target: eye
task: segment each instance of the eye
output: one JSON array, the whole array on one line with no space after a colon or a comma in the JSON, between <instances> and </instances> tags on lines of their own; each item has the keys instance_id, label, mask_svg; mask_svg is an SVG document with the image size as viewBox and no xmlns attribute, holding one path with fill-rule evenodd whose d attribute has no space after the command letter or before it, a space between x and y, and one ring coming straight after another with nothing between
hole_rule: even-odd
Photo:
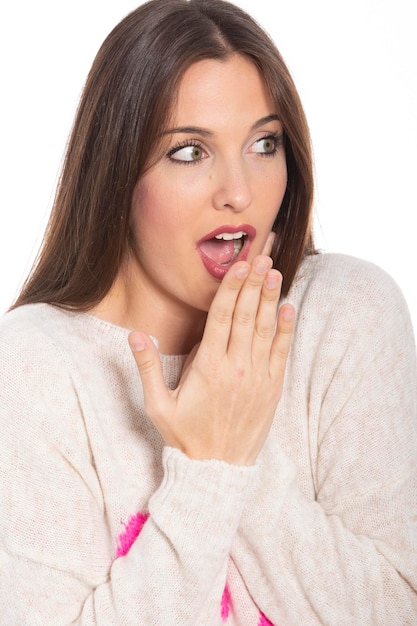
<instances>
[{"instance_id":1,"label":"eye","mask_svg":"<svg viewBox=\"0 0 417 626\"><path fill-rule=\"evenodd\" d=\"M207 155L204 150L202 146L194 141L184 142L176 146L169 151L167 156L171 160L189 164L198 162L207 157Z\"/></svg>"},{"instance_id":2,"label":"eye","mask_svg":"<svg viewBox=\"0 0 417 626\"><path fill-rule=\"evenodd\" d=\"M270 135L263 137L252 144L250 151L259 154L263 156L271 156L275 155L278 149L282 143L282 135L274 134L270 134Z\"/></svg>"}]
</instances>

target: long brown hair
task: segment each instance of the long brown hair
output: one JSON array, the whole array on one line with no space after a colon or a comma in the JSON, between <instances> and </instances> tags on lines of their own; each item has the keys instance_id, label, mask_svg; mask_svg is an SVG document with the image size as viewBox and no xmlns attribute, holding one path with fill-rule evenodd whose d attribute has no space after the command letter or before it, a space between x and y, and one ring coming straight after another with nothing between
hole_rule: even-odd
<instances>
[{"instance_id":1,"label":"long brown hair","mask_svg":"<svg viewBox=\"0 0 417 626\"><path fill-rule=\"evenodd\" d=\"M314 251L311 230L313 187L312 160L309 132L300 99L284 61L270 38L253 19L238 7L222 0L150 0L125 17L106 38L95 59L85 85L70 138L50 218L40 252L14 306L36 302L46 302L85 311L97 304L107 293L113 284L129 246L129 224L133 191L138 179L155 159L155 146L168 121L181 77L190 65L202 59L226 59L234 52L248 58L260 69L285 131L288 178L287 189L274 226L277 236L273 252L274 264L284 275L284 294L288 291L302 258Z\"/></svg>"}]
</instances>

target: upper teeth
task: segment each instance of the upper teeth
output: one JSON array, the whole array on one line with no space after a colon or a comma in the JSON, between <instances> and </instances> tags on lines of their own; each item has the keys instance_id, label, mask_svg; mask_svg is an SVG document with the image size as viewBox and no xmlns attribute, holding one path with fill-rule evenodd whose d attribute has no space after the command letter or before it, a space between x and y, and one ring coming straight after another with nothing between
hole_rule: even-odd
<instances>
[{"instance_id":1,"label":"upper teeth","mask_svg":"<svg viewBox=\"0 0 417 626\"><path fill-rule=\"evenodd\" d=\"M215 238L218 239L228 240L239 239L246 235L243 231L239 231L235 233L229 233L227 232L216 235Z\"/></svg>"}]
</instances>

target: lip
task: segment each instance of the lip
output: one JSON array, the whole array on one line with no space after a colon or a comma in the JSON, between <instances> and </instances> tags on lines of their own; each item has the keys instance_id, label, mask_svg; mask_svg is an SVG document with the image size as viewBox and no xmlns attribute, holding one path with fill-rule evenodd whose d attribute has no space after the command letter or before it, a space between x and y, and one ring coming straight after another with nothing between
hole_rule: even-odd
<instances>
[{"instance_id":1,"label":"lip","mask_svg":"<svg viewBox=\"0 0 417 626\"><path fill-rule=\"evenodd\" d=\"M235 226L231 225L226 225L219 227L206 235L197 242L196 246L202 262L209 274L218 280L222 280L232 265L239 261L247 260L251 245L256 235L256 230L252 225L245 224ZM214 238L221 233L236 233L240 231L247 233L242 248L239 254L234 261L226 266L217 263L205 255L200 248L200 244L203 242Z\"/></svg>"}]
</instances>

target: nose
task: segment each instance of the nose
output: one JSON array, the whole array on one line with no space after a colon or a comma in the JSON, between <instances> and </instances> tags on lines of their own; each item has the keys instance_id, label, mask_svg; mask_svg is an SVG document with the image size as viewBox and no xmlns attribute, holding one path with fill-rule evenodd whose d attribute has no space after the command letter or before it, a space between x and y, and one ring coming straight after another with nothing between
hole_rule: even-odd
<instances>
[{"instance_id":1,"label":"nose","mask_svg":"<svg viewBox=\"0 0 417 626\"><path fill-rule=\"evenodd\" d=\"M248 173L245 170L245 164L240 162L237 158L228 163L223 160L217 164L216 172L212 172L212 177L214 182L213 199L212 199L214 208L218 210L228 209L237 212L244 211L251 203L252 199L252 195Z\"/></svg>"}]
</instances>

